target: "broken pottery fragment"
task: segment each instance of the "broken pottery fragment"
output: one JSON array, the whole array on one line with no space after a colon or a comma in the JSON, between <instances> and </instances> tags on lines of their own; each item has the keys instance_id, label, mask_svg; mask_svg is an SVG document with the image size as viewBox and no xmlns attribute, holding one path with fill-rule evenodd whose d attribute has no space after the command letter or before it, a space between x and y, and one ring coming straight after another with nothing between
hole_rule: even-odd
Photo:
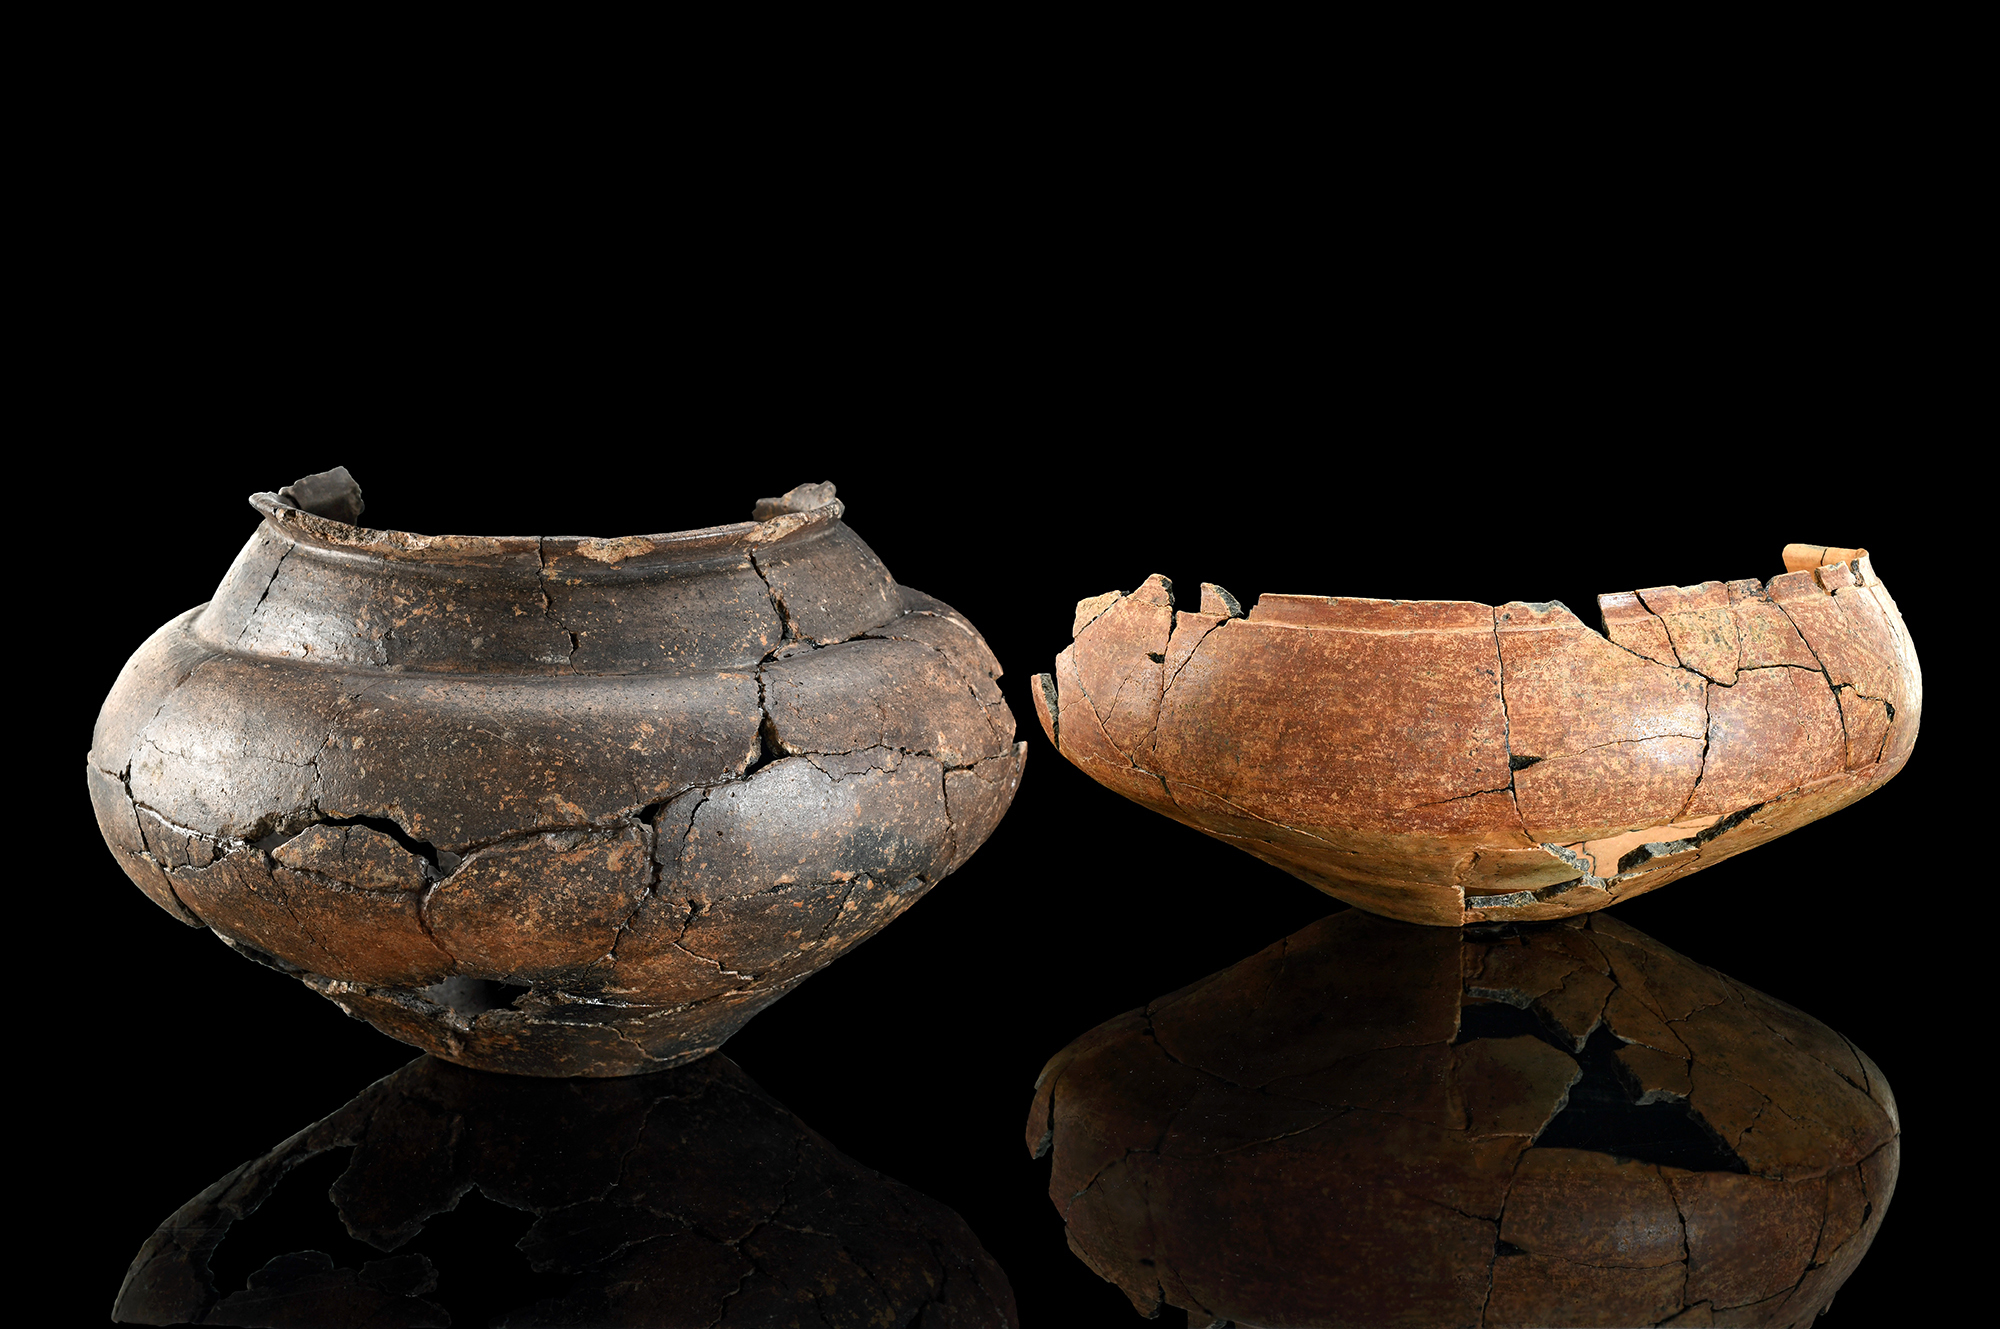
<instances>
[{"instance_id":1,"label":"broken pottery fragment","mask_svg":"<svg viewBox=\"0 0 2000 1329\"><path fill-rule=\"evenodd\" d=\"M1049 1189L1075 1254L1150 1315L1164 1303L1187 1309L1191 1323L1339 1326L1446 1324L1474 1326L1692 1324L1807 1325L1831 1300L1874 1240L1897 1180L1900 1132L1895 1100L1875 1063L1823 1023L1677 954L1604 913L1544 924L1479 926L1456 933L1342 910L1241 962L1084 1034L1050 1061L1038 1079L1026 1135L1032 1154L1054 1153Z\"/></svg>"},{"instance_id":2,"label":"broken pottery fragment","mask_svg":"<svg viewBox=\"0 0 2000 1329\"><path fill-rule=\"evenodd\" d=\"M1031 689L1045 732L1068 760L1114 791L1288 871L1337 898L1389 917L1437 925L1550 919L1590 911L1656 888L1823 817L1881 786L1907 762L1922 713L1922 677L1909 633L1864 551L1787 546L1787 572L1774 578L1601 595L1605 632L1593 631L1560 602L1503 604L1265 595L1245 613L1228 591L1205 584L1199 611L1179 610L1167 578L1078 602L1071 644Z\"/></svg>"},{"instance_id":3,"label":"broken pottery fragment","mask_svg":"<svg viewBox=\"0 0 2000 1329\"><path fill-rule=\"evenodd\" d=\"M327 1326L483 1324L462 1299L479 1297L492 1269L524 1256L542 1288L489 1322L503 1326L701 1325L794 1323L802 1305L814 1323L1010 1327L1019 1324L1013 1292L999 1266L956 1212L846 1157L754 1083L726 1055L646 1076L589 1082L488 1075L424 1056L363 1090L343 1108L225 1175L165 1220L135 1256L112 1312L121 1323ZM268 1213L330 1201L351 1237L393 1257L341 1268L326 1251L300 1250L269 1260L240 1287L217 1287L217 1254L227 1265L232 1242L257 1243L261 1207L276 1199ZM426 1224L474 1191L519 1213L515 1250L466 1250ZM335 1150L351 1151L330 1190L301 1196L300 1165Z\"/></svg>"},{"instance_id":4,"label":"broken pottery fragment","mask_svg":"<svg viewBox=\"0 0 2000 1329\"><path fill-rule=\"evenodd\" d=\"M345 525L311 510L360 511L360 488L340 469L249 500L263 519L212 599L162 627L131 657L99 714L86 771L102 834L130 878L168 913L299 979L389 1035L465 1065L536 1075L623 1075L662 1068L711 1052L761 1008L894 918L984 842L1012 801L1025 753L996 681L1002 669L979 633L950 606L898 584L842 518L832 485L808 485L757 505L761 520L670 534L616 538L426 536Z\"/></svg>"}]
</instances>

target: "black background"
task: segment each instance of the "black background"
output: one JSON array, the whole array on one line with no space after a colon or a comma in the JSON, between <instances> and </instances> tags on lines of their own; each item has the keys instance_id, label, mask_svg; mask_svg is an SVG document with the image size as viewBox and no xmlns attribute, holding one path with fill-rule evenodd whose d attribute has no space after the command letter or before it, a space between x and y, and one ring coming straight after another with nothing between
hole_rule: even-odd
<instances>
[{"instance_id":1,"label":"black background","mask_svg":"<svg viewBox=\"0 0 2000 1329\"><path fill-rule=\"evenodd\" d=\"M50 725L48 797L73 853L49 882L51 917L31 944L64 985L38 1012L51 1136L84 1160L84 1213L67 1230L81 1312L96 1317L152 1227L194 1193L416 1055L293 982L176 923L132 888L99 843L78 767L97 705L126 656L160 623L208 596L256 521L243 496L340 463L367 491L366 525L485 534L657 532L748 518L753 500L810 479L836 481L851 524L901 580L951 603L979 625L1008 671L1002 684L1031 754L1015 806L983 849L895 924L754 1020L725 1051L840 1150L958 1210L1010 1275L1027 1324L1136 1324L1127 1302L1073 1258L1023 1135L1031 1087L1044 1060L1092 1025L1234 962L1341 905L1301 882L1101 789L1055 755L1035 721L1027 686L1067 642L1074 601L1164 572L1188 603L1207 579L1249 601L1265 591L1501 601L1562 599L1594 624L1597 592L1778 573L1788 540L1867 546L1914 634L1930 683L1922 738L1906 771L1874 796L1786 838L1619 907L1622 921L1845 1032L1881 1065L1899 1098L1905 1131L1901 1182L1875 1247L1841 1294L1830 1324L1881 1323L1911 1290L1951 1276L1936 1240L1970 1129L1959 1057L1980 1026L1945 1000L1962 958L1983 953L1984 862L1941 818L1957 801L1955 747L1973 701L1953 678L1966 638L1952 603L1956 533L1939 508L1962 483L1933 458L1939 430L1910 431L1888 392L1852 416L1826 394L1809 417L1788 416L1783 393L1760 394L1755 409L1667 407L1675 385L1655 380L1623 408L1564 407L1560 373L1539 382L1541 395L1433 416L1428 402L1472 390L1458 383L1373 393L1365 420L1318 402L1309 427L1262 405L1254 380L1182 416L1171 375L1150 383L1144 412L1098 395L1086 409L1022 405L1004 376L981 377L947 409L907 405L887 372L862 389L821 381L822 414L791 383L742 381L744 406L678 422L673 401L606 408L585 378L510 416L504 376L466 387L483 405L463 419L439 391L405 412L384 395L357 406L335 374L308 375L284 413L231 405L217 383L156 385L167 444L132 438L170 462L132 468L103 448L64 458L67 565L85 607L65 628L68 695L32 720ZM404 357L390 377L421 380L421 358ZM117 418L143 432L151 413L122 408Z\"/></svg>"}]
</instances>

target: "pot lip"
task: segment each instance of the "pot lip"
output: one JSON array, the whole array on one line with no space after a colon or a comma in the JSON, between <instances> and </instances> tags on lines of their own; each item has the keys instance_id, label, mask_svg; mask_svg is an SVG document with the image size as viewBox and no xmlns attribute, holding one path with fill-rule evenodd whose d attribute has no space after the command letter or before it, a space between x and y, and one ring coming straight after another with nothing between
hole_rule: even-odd
<instances>
[{"instance_id":1,"label":"pot lip","mask_svg":"<svg viewBox=\"0 0 2000 1329\"><path fill-rule=\"evenodd\" d=\"M430 535L407 531L361 527L314 514L287 504L273 491L250 494L247 502L270 524L292 541L345 555L414 563L463 563L509 559L533 551L544 560L574 554L613 568L631 559L653 564L714 556L811 537L840 521L845 505L837 498L809 510L783 513L763 521L751 520L680 531L615 537Z\"/></svg>"}]
</instances>

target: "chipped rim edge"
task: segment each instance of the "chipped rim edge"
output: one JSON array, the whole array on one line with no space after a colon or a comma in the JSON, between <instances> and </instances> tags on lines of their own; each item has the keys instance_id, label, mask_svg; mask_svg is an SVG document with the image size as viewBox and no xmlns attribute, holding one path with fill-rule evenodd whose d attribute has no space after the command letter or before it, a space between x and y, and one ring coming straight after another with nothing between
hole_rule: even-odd
<instances>
[{"instance_id":1,"label":"chipped rim edge","mask_svg":"<svg viewBox=\"0 0 2000 1329\"><path fill-rule=\"evenodd\" d=\"M1243 603L1243 612L1228 617L1268 627L1301 630L1343 630L1349 625L1337 622L1288 620L1282 616L1283 605L1274 605L1271 615L1259 618L1258 611L1267 599L1307 606L1366 606L1375 610L1408 611L1442 607L1478 610L1493 614L1512 605L1522 605L1542 615L1559 606L1570 613L1586 629L1608 640L1608 630L1591 626L1580 611L1562 601L1508 601L1497 604L1462 600L1393 598L1266 591ZM1870 587L1882 585L1867 548L1841 549L1834 547L1786 545L1785 550L1809 548L1852 553L1855 557L1787 570L1764 577L1604 592L1597 595L1599 613L1606 614L1605 600L1626 596L1641 604L1647 614L1656 618L1667 612L1645 608L1642 597L1645 590L1693 591L1712 585L1728 588L1754 581L1757 596L1768 596L1773 582L1784 576L1803 575L1821 594L1830 595L1846 587L1829 585L1828 575L1846 568L1853 586ZM1138 593L1145 583L1132 592L1106 592L1110 599L1086 622L1072 627L1072 641L1080 640L1085 630L1115 604ZM1455 628L1416 624L1394 630L1417 633L1429 631L1485 631L1485 625L1470 621ZM1104 596L1077 601L1081 605Z\"/></svg>"},{"instance_id":2,"label":"chipped rim edge","mask_svg":"<svg viewBox=\"0 0 2000 1329\"><path fill-rule=\"evenodd\" d=\"M342 557L417 563L460 564L513 556L534 548L553 554L580 554L612 567L627 561L661 562L646 555L666 555L668 561L718 554L739 546L761 546L790 541L808 533L822 533L840 520L846 506L837 498L807 511L782 513L764 521L755 520L663 533L614 537L542 536L427 535L403 530L368 528L327 518L282 502L275 492L259 491L246 500L266 522L292 541Z\"/></svg>"}]
</instances>

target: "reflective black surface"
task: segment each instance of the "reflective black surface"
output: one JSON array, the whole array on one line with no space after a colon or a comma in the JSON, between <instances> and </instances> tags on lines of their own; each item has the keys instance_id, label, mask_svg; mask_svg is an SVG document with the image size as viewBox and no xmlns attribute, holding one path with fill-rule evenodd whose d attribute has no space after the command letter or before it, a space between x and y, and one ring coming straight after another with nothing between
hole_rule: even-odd
<instances>
[{"instance_id":1,"label":"reflective black surface","mask_svg":"<svg viewBox=\"0 0 2000 1329\"><path fill-rule=\"evenodd\" d=\"M1938 578L1941 540L1892 502L1830 507L1825 485L1776 483L1765 458L1751 498L1713 505L1693 472L1663 482L1634 458L1595 456L1594 481L1629 497L1610 511L1577 497L1585 472L1531 492L1518 468L1462 473L1416 456L1302 476L1275 464L1220 475L1094 462L1065 490L1046 475L1071 449L993 440L945 470L918 451L796 449L767 463L743 450L739 483L671 469L677 443L647 432L606 453L566 442L523 467L481 464L476 449L348 446L215 453L175 481L175 521L136 567L129 548L85 549L88 585L114 588L72 649L76 679L56 757L81 755L98 699L145 633L208 593L254 519L241 494L338 462L367 489L370 521L412 529L617 534L739 519L756 497L808 478L832 478L888 567L978 621L1008 671L1001 683L1031 749L1019 799L991 842L904 918L753 1021L726 1049L751 1078L845 1154L956 1211L1007 1273L1026 1324L1138 1324L1126 1298L1071 1255L1047 1193L1049 1163L1030 1160L1020 1135L1035 1076L1051 1053L1099 1022L1237 961L1338 908L1305 884L1118 799L1060 761L1036 729L1026 686L1067 641L1073 600L1163 572L1183 585L1216 580L1242 597L1275 591L1591 602L1598 591L1777 572L1777 548L1790 539L1843 539L1868 545L1915 636L1929 684L1928 723L1908 769L1881 792L1821 823L1618 909L1619 917L1691 957L1812 1014L1870 1051L1892 1082L1914 1140L1965 1139L1962 1030L1951 985L1985 952L1977 918L1958 926L1935 831L1938 808L1963 806L1954 766L1971 700L1953 685L1966 644ZM86 1088L52 1094L47 1113L83 1177L64 1231L81 1318L104 1316L133 1255L161 1220L226 1172L329 1113L413 1055L279 975L245 965L212 938L174 923L129 886L98 842L79 775L67 804L60 761L48 795L67 818L66 896L36 943L59 952L75 996L43 1020L46 1065L80 1068ZM1897 1315L1911 1286L1945 1278L1934 1198L1957 1169L1922 1166L1914 1150L1888 1220L1826 1322L1868 1324ZM518 1234L470 1200L435 1225L488 1223L504 1249ZM503 1253L490 1277L543 1297L523 1259ZM381 1254L317 1244L349 1269Z\"/></svg>"}]
</instances>

